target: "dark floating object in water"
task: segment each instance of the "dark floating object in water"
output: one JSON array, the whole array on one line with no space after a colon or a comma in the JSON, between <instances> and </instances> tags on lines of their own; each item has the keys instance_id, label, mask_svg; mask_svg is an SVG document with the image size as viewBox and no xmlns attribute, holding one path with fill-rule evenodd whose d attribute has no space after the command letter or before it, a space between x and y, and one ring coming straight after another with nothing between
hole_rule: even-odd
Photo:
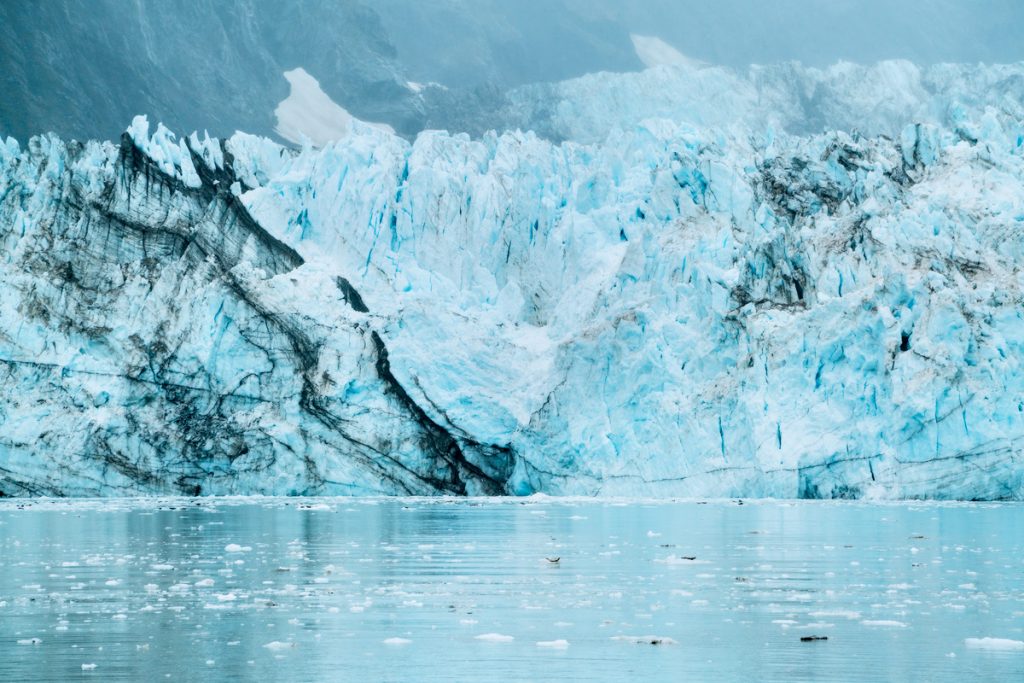
<instances>
[{"instance_id":1,"label":"dark floating object in water","mask_svg":"<svg viewBox=\"0 0 1024 683\"><path fill-rule=\"evenodd\" d=\"M805 642L824 641L828 640L828 636L809 635L811 636L802 636L800 639L801 642Z\"/></svg>"},{"instance_id":2,"label":"dark floating object in water","mask_svg":"<svg viewBox=\"0 0 1024 683\"><path fill-rule=\"evenodd\" d=\"M680 559L691 561L693 561L697 559L697 557L695 556L680 556Z\"/></svg>"},{"instance_id":3,"label":"dark floating object in water","mask_svg":"<svg viewBox=\"0 0 1024 683\"><path fill-rule=\"evenodd\" d=\"M549 563L556 564L560 562L560 557L548 558L545 558Z\"/></svg>"}]
</instances>

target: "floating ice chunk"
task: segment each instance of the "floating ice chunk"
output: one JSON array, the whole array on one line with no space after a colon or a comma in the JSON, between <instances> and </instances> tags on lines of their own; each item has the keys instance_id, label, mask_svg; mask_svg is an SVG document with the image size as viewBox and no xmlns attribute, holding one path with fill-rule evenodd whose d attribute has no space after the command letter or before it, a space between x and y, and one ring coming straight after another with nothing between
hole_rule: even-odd
<instances>
[{"instance_id":1,"label":"floating ice chunk","mask_svg":"<svg viewBox=\"0 0 1024 683\"><path fill-rule=\"evenodd\" d=\"M279 651L284 650L291 649L296 647L296 643L290 641L286 642L280 641L272 641L262 646L265 648L272 651Z\"/></svg>"},{"instance_id":2,"label":"floating ice chunk","mask_svg":"<svg viewBox=\"0 0 1024 683\"><path fill-rule=\"evenodd\" d=\"M895 620L864 620L860 622L863 626L876 627L904 628L908 625L903 622Z\"/></svg>"},{"instance_id":3,"label":"floating ice chunk","mask_svg":"<svg viewBox=\"0 0 1024 683\"><path fill-rule=\"evenodd\" d=\"M42 643L42 639L34 637L27 639L21 639L17 641L17 644L24 645L37 645Z\"/></svg>"},{"instance_id":4,"label":"floating ice chunk","mask_svg":"<svg viewBox=\"0 0 1024 683\"><path fill-rule=\"evenodd\" d=\"M204 578L194 583L194 586L199 587L208 587L213 586L215 582L212 578Z\"/></svg>"},{"instance_id":5,"label":"floating ice chunk","mask_svg":"<svg viewBox=\"0 0 1024 683\"><path fill-rule=\"evenodd\" d=\"M1024 652L1024 641L1002 638L986 637L980 638L965 638L965 645L970 648L1000 651L1019 651Z\"/></svg>"},{"instance_id":6,"label":"floating ice chunk","mask_svg":"<svg viewBox=\"0 0 1024 683\"><path fill-rule=\"evenodd\" d=\"M564 639L556 639L558 640L546 641L539 641L535 644L539 647L555 649L567 649L569 646L569 642Z\"/></svg>"},{"instance_id":7,"label":"floating ice chunk","mask_svg":"<svg viewBox=\"0 0 1024 683\"><path fill-rule=\"evenodd\" d=\"M85 663L81 664L81 670L86 671L93 670L97 668L97 664L93 663Z\"/></svg>"},{"instance_id":8,"label":"floating ice chunk","mask_svg":"<svg viewBox=\"0 0 1024 683\"><path fill-rule=\"evenodd\" d=\"M853 620L861 618L861 612L850 610L821 610L819 611L813 611L808 613L808 616L816 618L831 618L840 617Z\"/></svg>"},{"instance_id":9,"label":"floating ice chunk","mask_svg":"<svg viewBox=\"0 0 1024 683\"><path fill-rule=\"evenodd\" d=\"M496 633L487 633L475 636L475 639L488 642L510 642L514 640L513 636Z\"/></svg>"},{"instance_id":10,"label":"floating ice chunk","mask_svg":"<svg viewBox=\"0 0 1024 683\"><path fill-rule=\"evenodd\" d=\"M387 645L403 645L410 644L412 641L409 639L398 637L392 637L384 640L383 643Z\"/></svg>"},{"instance_id":11,"label":"floating ice chunk","mask_svg":"<svg viewBox=\"0 0 1024 683\"><path fill-rule=\"evenodd\" d=\"M234 543L230 543L225 546L224 550L229 553L248 552L253 549L249 546L243 546Z\"/></svg>"},{"instance_id":12,"label":"floating ice chunk","mask_svg":"<svg viewBox=\"0 0 1024 683\"><path fill-rule=\"evenodd\" d=\"M709 561L705 560L699 560L694 556L669 556L665 558L656 559L655 562L672 565L684 565L705 564L709 564Z\"/></svg>"},{"instance_id":13,"label":"floating ice chunk","mask_svg":"<svg viewBox=\"0 0 1024 683\"><path fill-rule=\"evenodd\" d=\"M611 638L612 640L637 644L662 645L670 645L678 642L669 637L652 635L642 636L618 635Z\"/></svg>"}]
</instances>

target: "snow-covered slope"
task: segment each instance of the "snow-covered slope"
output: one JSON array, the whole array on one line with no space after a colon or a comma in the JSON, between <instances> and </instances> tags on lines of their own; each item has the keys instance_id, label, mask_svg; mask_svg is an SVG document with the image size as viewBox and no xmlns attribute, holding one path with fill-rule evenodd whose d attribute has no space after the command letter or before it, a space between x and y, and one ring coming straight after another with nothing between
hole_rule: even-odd
<instances>
[{"instance_id":1,"label":"snow-covered slope","mask_svg":"<svg viewBox=\"0 0 1024 683\"><path fill-rule=\"evenodd\" d=\"M596 75L558 85L551 119L582 142L555 143L529 132L480 137L425 131L413 143L353 119L338 142L294 152L259 137L179 139L138 119L118 145L65 143L51 136L0 148L0 237L3 241L0 312L0 492L85 495L177 491L211 493L532 493L731 496L1024 498L1024 305L1024 121L1021 92L1024 67L936 67L923 73L904 63L768 74L788 86L765 89L757 71L739 78L699 65L660 66L634 76ZM716 108L679 95L726 77L736 79ZM792 112L814 110L834 132L798 131Z\"/></svg>"}]
</instances>

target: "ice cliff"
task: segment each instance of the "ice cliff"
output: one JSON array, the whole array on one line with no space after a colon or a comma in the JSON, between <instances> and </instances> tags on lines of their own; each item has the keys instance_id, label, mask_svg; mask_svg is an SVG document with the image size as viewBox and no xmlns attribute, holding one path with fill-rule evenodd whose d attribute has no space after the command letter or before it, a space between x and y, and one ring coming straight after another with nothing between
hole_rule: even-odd
<instances>
[{"instance_id":1,"label":"ice cliff","mask_svg":"<svg viewBox=\"0 0 1024 683\"><path fill-rule=\"evenodd\" d=\"M598 74L517 95L517 113L541 131L466 136L424 131L412 142L353 120L342 138L319 149L292 150L255 136L180 137L137 118L118 144L65 142L51 135L0 145L0 494L113 495L156 492L306 494L551 494L1024 499L1024 66L918 68L895 62L819 71L786 66L739 75L703 65L662 66L634 75Z\"/></svg>"}]
</instances>

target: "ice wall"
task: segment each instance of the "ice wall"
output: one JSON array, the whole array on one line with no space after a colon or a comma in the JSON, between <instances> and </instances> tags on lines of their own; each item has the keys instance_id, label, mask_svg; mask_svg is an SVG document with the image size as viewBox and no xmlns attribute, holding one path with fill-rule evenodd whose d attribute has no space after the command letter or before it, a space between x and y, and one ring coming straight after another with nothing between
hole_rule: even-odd
<instances>
[{"instance_id":1,"label":"ice wall","mask_svg":"<svg viewBox=\"0 0 1024 683\"><path fill-rule=\"evenodd\" d=\"M1024 498L1024 392L1021 258L1024 247L1024 135L1021 67L943 67L921 73L903 63L822 71L804 70L767 105L755 77L711 120L700 120L652 90L658 82L712 78L700 66L660 67L629 78L605 74L559 85L578 110L556 113L587 142L554 143L530 132L468 137L427 131L411 142L354 120L336 143L296 152L242 133L224 142L177 138L136 121L119 146L35 138L23 149L9 140L0 157L0 237L4 244L0 312L0 492L80 495L178 491L194 493L526 493L702 496ZM863 131L800 132L784 124L810 82L824 121L870 113ZM876 92L879 79L928 86Z\"/></svg>"}]
</instances>

